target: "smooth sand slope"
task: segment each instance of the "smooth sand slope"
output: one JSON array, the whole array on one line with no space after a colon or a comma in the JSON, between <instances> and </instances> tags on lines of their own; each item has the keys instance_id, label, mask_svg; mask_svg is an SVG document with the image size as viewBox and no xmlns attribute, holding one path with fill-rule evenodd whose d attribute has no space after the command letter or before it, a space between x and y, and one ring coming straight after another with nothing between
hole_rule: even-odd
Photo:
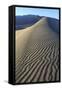
<instances>
[{"instance_id":1,"label":"smooth sand slope","mask_svg":"<svg viewBox=\"0 0 62 90\"><path fill-rule=\"evenodd\" d=\"M52 81L58 81L59 79L59 37L58 33L54 32L55 31L51 29L51 26L50 28L46 17L45 17L43 18L33 25L32 26L25 29L16 31L16 83L22 83L37 82Z\"/></svg>"}]
</instances>

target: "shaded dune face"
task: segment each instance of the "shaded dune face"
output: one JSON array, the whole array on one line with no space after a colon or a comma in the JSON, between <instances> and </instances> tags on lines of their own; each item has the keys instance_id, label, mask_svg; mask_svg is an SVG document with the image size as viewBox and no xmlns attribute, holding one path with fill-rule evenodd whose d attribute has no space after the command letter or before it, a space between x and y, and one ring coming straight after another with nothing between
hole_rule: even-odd
<instances>
[{"instance_id":1,"label":"shaded dune face","mask_svg":"<svg viewBox=\"0 0 62 90\"><path fill-rule=\"evenodd\" d=\"M23 83L38 82L42 82L55 81L59 81L59 33L56 33L49 25L48 21L46 17L45 17L41 19L36 23L30 27L27 28L22 30L16 31L16 36L15 34L16 38L16 67L15 65L16 70L15 71L16 83Z\"/></svg>"},{"instance_id":2,"label":"shaded dune face","mask_svg":"<svg viewBox=\"0 0 62 90\"><path fill-rule=\"evenodd\" d=\"M16 28L17 30L22 29L23 29L32 25L38 21L39 21L41 17L36 15L24 15L22 16L16 16Z\"/></svg>"},{"instance_id":3,"label":"shaded dune face","mask_svg":"<svg viewBox=\"0 0 62 90\"><path fill-rule=\"evenodd\" d=\"M55 19L51 18L53 19L49 18L48 19L48 23L49 25L52 29L53 30L57 33L59 33L59 20Z\"/></svg>"}]
</instances>

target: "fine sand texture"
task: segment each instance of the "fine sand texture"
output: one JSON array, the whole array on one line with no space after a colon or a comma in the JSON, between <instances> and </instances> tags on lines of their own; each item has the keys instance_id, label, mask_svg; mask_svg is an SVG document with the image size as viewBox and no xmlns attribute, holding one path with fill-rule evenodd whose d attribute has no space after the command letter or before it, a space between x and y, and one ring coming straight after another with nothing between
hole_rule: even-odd
<instances>
[{"instance_id":1,"label":"fine sand texture","mask_svg":"<svg viewBox=\"0 0 62 90\"><path fill-rule=\"evenodd\" d=\"M49 25L46 17L43 18L38 21L38 22L33 25L22 30L16 30L16 35L15 33L16 39L15 37L16 42L15 40L16 45L15 50L16 48L16 54L15 69L15 75L16 83L26 83L41 82L55 81L59 81L59 34L57 33L53 30L52 29Z\"/></svg>"}]
</instances>

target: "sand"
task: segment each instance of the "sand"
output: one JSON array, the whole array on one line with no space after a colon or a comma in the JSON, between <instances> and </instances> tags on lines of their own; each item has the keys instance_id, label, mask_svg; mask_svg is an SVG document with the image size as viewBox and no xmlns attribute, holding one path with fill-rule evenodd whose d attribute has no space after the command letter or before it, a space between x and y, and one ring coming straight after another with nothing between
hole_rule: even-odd
<instances>
[{"instance_id":1,"label":"sand","mask_svg":"<svg viewBox=\"0 0 62 90\"><path fill-rule=\"evenodd\" d=\"M30 27L26 28L22 30L17 30L16 33L16 65L15 69L16 67L15 73L16 71L15 75L16 79L16 83L23 83L38 82L43 82L47 81L45 82L52 81L58 81L59 79L59 37L58 33L54 32L54 30L52 30L52 29L49 25L46 17L43 18L36 23Z\"/></svg>"}]
</instances>

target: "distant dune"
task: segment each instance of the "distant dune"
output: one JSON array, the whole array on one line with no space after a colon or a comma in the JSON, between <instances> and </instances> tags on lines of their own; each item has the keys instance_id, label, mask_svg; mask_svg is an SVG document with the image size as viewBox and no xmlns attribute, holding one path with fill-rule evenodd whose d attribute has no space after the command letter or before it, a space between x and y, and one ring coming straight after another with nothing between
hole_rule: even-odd
<instances>
[{"instance_id":1,"label":"distant dune","mask_svg":"<svg viewBox=\"0 0 62 90\"><path fill-rule=\"evenodd\" d=\"M31 26L26 28L22 30L16 30L16 83L23 83L36 82L40 82L55 81L59 81L59 33L56 32L59 32L55 27L51 26L50 25L48 21L48 18L44 17L42 18L37 22ZM52 23L54 22L49 22Z\"/></svg>"},{"instance_id":2,"label":"distant dune","mask_svg":"<svg viewBox=\"0 0 62 90\"><path fill-rule=\"evenodd\" d=\"M41 17L36 15L24 15L20 16L16 16L16 29L19 29L17 30L22 29L23 29L32 25L38 21L39 21Z\"/></svg>"},{"instance_id":3,"label":"distant dune","mask_svg":"<svg viewBox=\"0 0 62 90\"><path fill-rule=\"evenodd\" d=\"M22 16L16 16L16 28L17 30L21 30L31 26L37 22L45 16L32 15L24 15ZM59 20L54 18L46 17L47 19L47 21L49 25L52 29L58 33L59 31Z\"/></svg>"}]
</instances>

